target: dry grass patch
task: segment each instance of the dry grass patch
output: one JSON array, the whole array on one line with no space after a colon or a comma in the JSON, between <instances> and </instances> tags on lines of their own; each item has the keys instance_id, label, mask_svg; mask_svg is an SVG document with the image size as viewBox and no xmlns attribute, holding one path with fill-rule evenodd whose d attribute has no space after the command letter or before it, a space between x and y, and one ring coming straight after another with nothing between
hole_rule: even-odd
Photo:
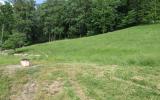
<instances>
[{"instance_id":1,"label":"dry grass patch","mask_svg":"<svg viewBox=\"0 0 160 100\"><path fill-rule=\"evenodd\" d=\"M21 91L18 91L20 92L16 95L12 95L10 98L10 100L34 100L35 99L35 95L38 89L38 84L34 81L30 81L32 82L27 82L29 83L25 84Z\"/></svg>"}]
</instances>

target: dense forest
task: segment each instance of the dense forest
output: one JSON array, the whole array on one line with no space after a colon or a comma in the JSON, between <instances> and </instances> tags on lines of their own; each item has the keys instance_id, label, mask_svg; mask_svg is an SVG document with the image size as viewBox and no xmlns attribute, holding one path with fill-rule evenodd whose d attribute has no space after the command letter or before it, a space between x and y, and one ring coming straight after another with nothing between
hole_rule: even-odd
<instances>
[{"instance_id":1,"label":"dense forest","mask_svg":"<svg viewBox=\"0 0 160 100\"><path fill-rule=\"evenodd\" d=\"M95 35L105 33L119 29L141 24L158 23L160 22L160 0L47 0L42 4L37 5L34 0L9 0L4 4L0 4L0 39L1 37L0 47L4 49L13 49L24 46L32 44L69 38L75 38L79 37Z\"/></svg>"}]
</instances>

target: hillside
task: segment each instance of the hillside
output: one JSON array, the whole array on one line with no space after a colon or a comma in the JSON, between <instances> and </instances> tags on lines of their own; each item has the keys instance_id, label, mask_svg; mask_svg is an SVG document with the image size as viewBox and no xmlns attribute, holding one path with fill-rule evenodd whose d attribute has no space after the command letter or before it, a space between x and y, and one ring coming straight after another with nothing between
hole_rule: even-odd
<instances>
[{"instance_id":1,"label":"hillside","mask_svg":"<svg viewBox=\"0 0 160 100\"><path fill-rule=\"evenodd\" d=\"M35 45L21 48L17 50L16 55L19 54L19 56L12 56L14 55L4 56L0 55L0 100L10 99L11 100L18 100L22 99L27 100L159 100L160 96L160 53L159 54L160 48L160 28L160 24L156 24L150 25L137 26L117 31L99 35L95 36L87 37L76 39L56 41L48 43L40 44ZM20 68L18 64L21 58L25 58L20 55L24 55L31 60L32 64L31 68Z\"/></svg>"},{"instance_id":2,"label":"hillside","mask_svg":"<svg viewBox=\"0 0 160 100\"><path fill-rule=\"evenodd\" d=\"M18 50L19 52L23 52L38 54L43 56L42 61L43 59L45 60L46 59L53 62L53 61L78 62L96 63L103 64L119 64L128 65L132 64L141 65L148 66L146 65L153 66L160 65L160 53L159 55L160 48L160 44L159 46L160 40L160 35L159 33L160 29L160 25L158 24L156 25L150 25L134 27L104 34L90 37L83 38L70 40L65 40L48 43L26 47Z\"/></svg>"}]
</instances>

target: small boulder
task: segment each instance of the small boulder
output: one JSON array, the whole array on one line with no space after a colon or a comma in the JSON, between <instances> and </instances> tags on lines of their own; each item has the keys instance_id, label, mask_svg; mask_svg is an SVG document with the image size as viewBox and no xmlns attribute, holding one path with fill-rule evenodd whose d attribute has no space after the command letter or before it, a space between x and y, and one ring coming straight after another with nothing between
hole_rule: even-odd
<instances>
[{"instance_id":1,"label":"small boulder","mask_svg":"<svg viewBox=\"0 0 160 100\"><path fill-rule=\"evenodd\" d=\"M29 67L30 66L30 62L29 59L22 59L20 62L22 67Z\"/></svg>"}]
</instances>

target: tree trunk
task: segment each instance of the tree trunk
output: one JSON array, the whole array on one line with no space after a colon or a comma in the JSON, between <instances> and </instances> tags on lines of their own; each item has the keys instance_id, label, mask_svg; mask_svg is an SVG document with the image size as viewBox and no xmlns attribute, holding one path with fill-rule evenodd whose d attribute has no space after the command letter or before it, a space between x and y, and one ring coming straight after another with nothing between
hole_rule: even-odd
<instances>
[{"instance_id":1,"label":"tree trunk","mask_svg":"<svg viewBox=\"0 0 160 100\"><path fill-rule=\"evenodd\" d=\"M50 36L50 32L49 34L49 43L51 38Z\"/></svg>"},{"instance_id":2,"label":"tree trunk","mask_svg":"<svg viewBox=\"0 0 160 100\"><path fill-rule=\"evenodd\" d=\"M4 30L4 24L2 26L1 37L1 47L2 45L3 44L3 40ZM2 47L1 48L1 52L2 51Z\"/></svg>"},{"instance_id":3,"label":"tree trunk","mask_svg":"<svg viewBox=\"0 0 160 100\"><path fill-rule=\"evenodd\" d=\"M56 34L54 34L54 42L56 39Z\"/></svg>"},{"instance_id":4,"label":"tree trunk","mask_svg":"<svg viewBox=\"0 0 160 100\"><path fill-rule=\"evenodd\" d=\"M4 23L2 26L2 33L1 38L1 42L3 45L3 41L4 29Z\"/></svg>"},{"instance_id":5,"label":"tree trunk","mask_svg":"<svg viewBox=\"0 0 160 100\"><path fill-rule=\"evenodd\" d=\"M61 34L59 32L59 41L61 38Z\"/></svg>"}]
</instances>

